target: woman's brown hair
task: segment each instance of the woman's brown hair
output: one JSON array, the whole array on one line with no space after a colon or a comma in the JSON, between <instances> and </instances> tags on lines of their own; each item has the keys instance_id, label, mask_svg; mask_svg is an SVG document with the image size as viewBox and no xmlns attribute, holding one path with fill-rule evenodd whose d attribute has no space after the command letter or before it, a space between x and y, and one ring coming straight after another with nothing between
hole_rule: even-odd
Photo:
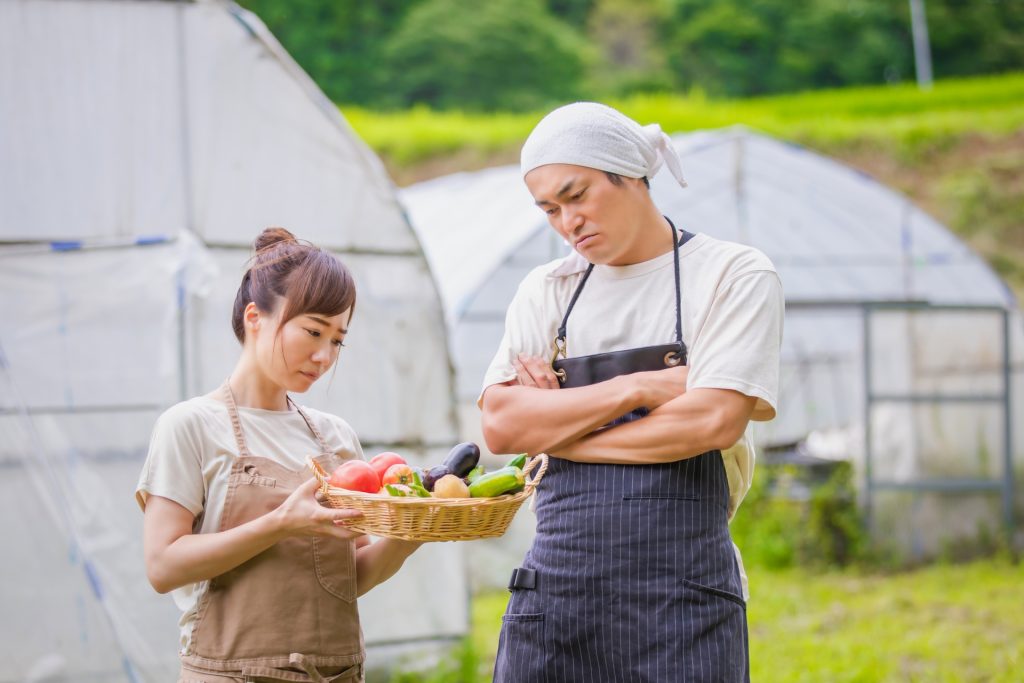
<instances>
[{"instance_id":1,"label":"woman's brown hair","mask_svg":"<svg viewBox=\"0 0 1024 683\"><path fill-rule=\"evenodd\" d=\"M238 289L232 310L232 327L239 342L244 344L245 334L243 319L244 309L251 301L264 313L274 313L282 298L286 302L281 313L280 326L300 315L314 313L330 317L355 308L356 294L355 284L350 272L336 256L307 242L297 240L292 233L282 227L268 227L254 241L255 253Z\"/></svg>"}]
</instances>

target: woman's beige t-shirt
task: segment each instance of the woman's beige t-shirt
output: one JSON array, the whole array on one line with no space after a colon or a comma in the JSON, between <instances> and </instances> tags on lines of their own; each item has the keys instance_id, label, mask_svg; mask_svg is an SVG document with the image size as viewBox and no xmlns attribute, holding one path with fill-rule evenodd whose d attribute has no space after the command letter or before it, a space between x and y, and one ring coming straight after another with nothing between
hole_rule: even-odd
<instances>
[{"instance_id":1,"label":"woman's beige t-shirt","mask_svg":"<svg viewBox=\"0 0 1024 683\"><path fill-rule=\"evenodd\" d=\"M147 457L136 489L136 497L143 510L149 496L159 496L178 503L195 515L193 533L212 533L219 530L231 465L238 451L226 405L215 397L201 396L175 405L160 416L154 428ZM242 430L251 455L269 458L295 471L305 470L307 457L320 455L319 444L302 416L297 411L277 411L239 407ZM342 459L363 459L362 449L354 430L341 418L304 406L305 412L321 432L327 445ZM180 622L182 651L189 645L199 599L207 589L209 581L202 581L173 590L171 594L182 615Z\"/></svg>"}]
</instances>

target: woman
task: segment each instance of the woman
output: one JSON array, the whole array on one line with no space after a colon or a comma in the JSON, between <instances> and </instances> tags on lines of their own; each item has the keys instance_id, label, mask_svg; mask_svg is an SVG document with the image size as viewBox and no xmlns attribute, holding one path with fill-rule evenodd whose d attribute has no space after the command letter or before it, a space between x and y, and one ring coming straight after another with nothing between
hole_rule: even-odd
<instances>
[{"instance_id":1,"label":"woman","mask_svg":"<svg viewBox=\"0 0 1024 683\"><path fill-rule=\"evenodd\" d=\"M336 363L356 301L353 278L339 259L280 228L268 228L255 240L255 256L238 289L231 322L243 350L233 372L218 390L171 407L158 419L136 495L144 511L144 553L148 579L159 593L171 592L181 610L181 682L215 683L256 680L362 682L364 651L355 598L393 575L419 544L385 539L371 545L345 525L360 513L323 507L316 501L316 480L311 478L305 460L312 455L336 461L363 457L354 430L340 418L292 403L287 392L304 392Z\"/></svg>"}]
</instances>

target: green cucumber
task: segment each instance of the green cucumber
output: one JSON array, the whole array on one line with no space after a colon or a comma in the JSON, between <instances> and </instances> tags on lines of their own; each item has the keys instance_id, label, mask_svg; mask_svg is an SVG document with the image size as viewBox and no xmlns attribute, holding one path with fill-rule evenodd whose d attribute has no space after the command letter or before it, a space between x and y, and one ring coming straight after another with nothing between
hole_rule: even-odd
<instances>
[{"instance_id":1,"label":"green cucumber","mask_svg":"<svg viewBox=\"0 0 1024 683\"><path fill-rule=\"evenodd\" d=\"M517 467L521 469L525 466L528 459L528 453L522 453L517 455L507 462L506 465L508 467Z\"/></svg>"},{"instance_id":2,"label":"green cucumber","mask_svg":"<svg viewBox=\"0 0 1024 683\"><path fill-rule=\"evenodd\" d=\"M517 467L508 466L480 476L469 486L470 497L495 497L509 492L525 484L525 480L522 470Z\"/></svg>"}]
</instances>

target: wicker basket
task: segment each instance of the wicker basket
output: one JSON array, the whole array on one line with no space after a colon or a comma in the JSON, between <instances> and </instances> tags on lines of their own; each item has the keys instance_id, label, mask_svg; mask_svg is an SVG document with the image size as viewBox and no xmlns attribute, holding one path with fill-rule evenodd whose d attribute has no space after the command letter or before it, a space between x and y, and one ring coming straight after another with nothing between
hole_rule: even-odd
<instances>
[{"instance_id":1,"label":"wicker basket","mask_svg":"<svg viewBox=\"0 0 1024 683\"><path fill-rule=\"evenodd\" d=\"M546 471L548 462L546 453L529 460L523 469L526 479L524 490L518 493L489 498L439 498L395 497L351 491L330 486L327 481L328 475L317 461L309 460L310 466L321 485L320 492L331 507L356 509L363 513L363 517L345 524L348 528L371 535L416 541L460 541L499 537L504 534L519 507L531 495Z\"/></svg>"}]
</instances>

